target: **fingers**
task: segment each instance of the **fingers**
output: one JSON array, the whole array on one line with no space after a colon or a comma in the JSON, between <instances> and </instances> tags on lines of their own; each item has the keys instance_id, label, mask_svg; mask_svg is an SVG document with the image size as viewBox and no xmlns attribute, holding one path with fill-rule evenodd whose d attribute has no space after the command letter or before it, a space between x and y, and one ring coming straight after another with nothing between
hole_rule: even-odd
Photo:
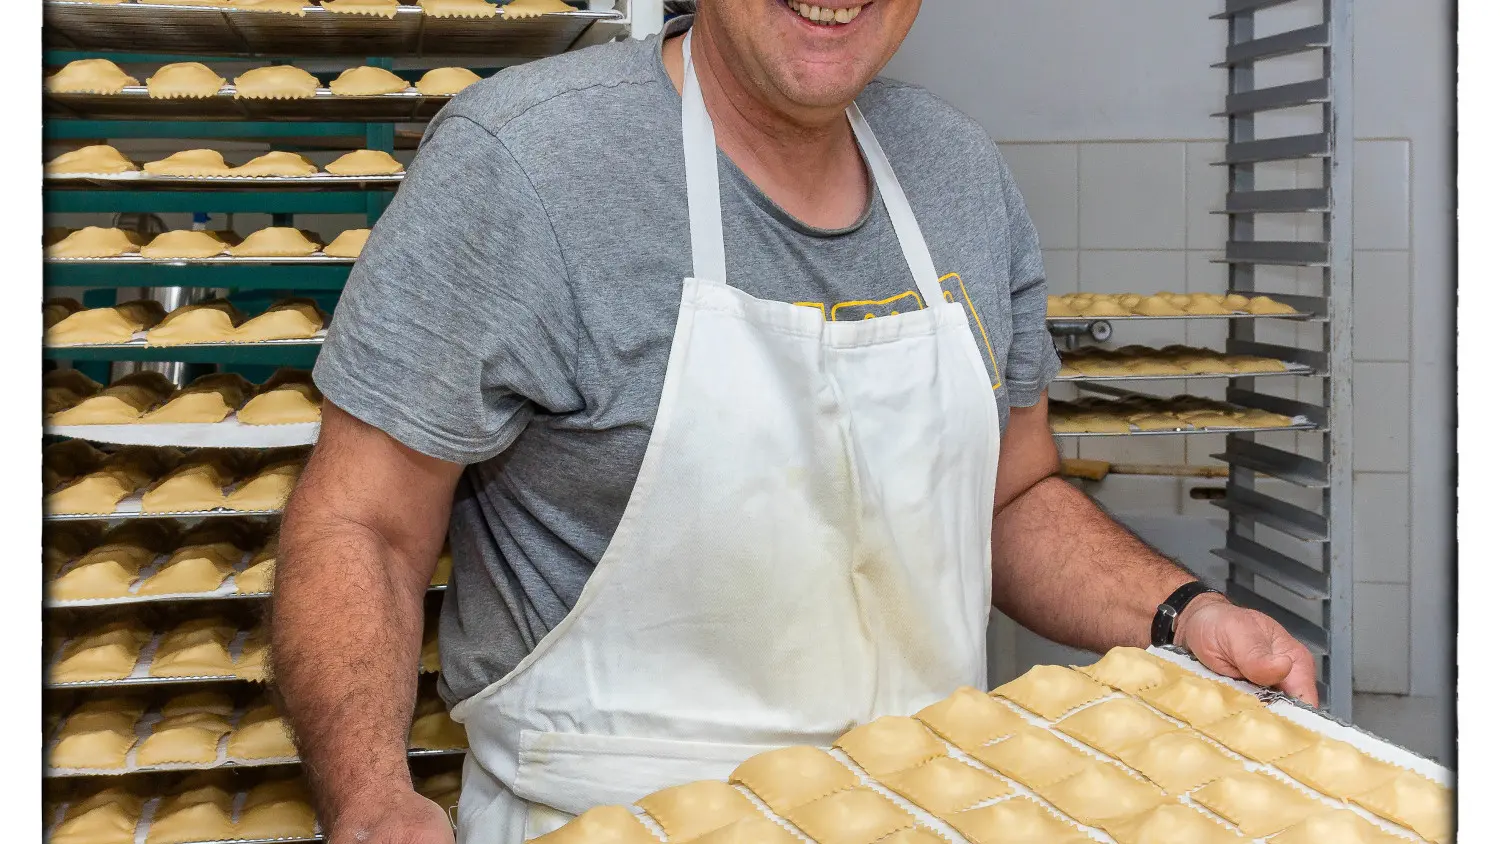
<instances>
[{"instance_id":1,"label":"fingers","mask_svg":"<svg viewBox=\"0 0 1500 844\"><path fill-rule=\"evenodd\" d=\"M1317 705L1316 669L1314 660L1307 648L1273 620L1263 614L1246 612L1247 629L1238 635L1233 636L1234 646L1238 651L1232 658L1245 680L1264 687L1276 688L1311 705Z\"/></svg>"},{"instance_id":2,"label":"fingers","mask_svg":"<svg viewBox=\"0 0 1500 844\"><path fill-rule=\"evenodd\" d=\"M1280 690L1312 706L1317 706L1319 702L1316 680L1317 673L1315 660L1309 650L1297 640L1291 640L1293 665L1286 677L1278 686Z\"/></svg>"}]
</instances>

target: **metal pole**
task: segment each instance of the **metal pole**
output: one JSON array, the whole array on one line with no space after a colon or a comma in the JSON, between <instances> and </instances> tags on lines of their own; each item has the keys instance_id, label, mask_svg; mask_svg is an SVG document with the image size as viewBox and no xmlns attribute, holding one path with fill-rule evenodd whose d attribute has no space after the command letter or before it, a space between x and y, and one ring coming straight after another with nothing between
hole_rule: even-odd
<instances>
[{"instance_id":1,"label":"metal pole","mask_svg":"<svg viewBox=\"0 0 1500 844\"><path fill-rule=\"evenodd\" d=\"M1352 0L1324 0L1324 10L1329 29L1329 47L1325 52L1325 74L1329 81L1329 100L1324 109L1331 143L1325 166L1325 183L1329 190L1329 210L1325 217L1325 234L1330 252L1324 293L1328 301L1328 320L1325 326L1325 346L1329 357L1330 377L1325 380L1325 400L1330 421L1324 450L1330 478L1324 501L1329 530L1327 557L1330 592L1325 621L1330 639L1327 707L1338 717L1352 718L1353 670L1353 595L1354 569L1352 515L1353 483L1353 352L1352 314L1353 296L1353 161L1355 150L1353 122L1353 57Z\"/></svg>"}]
</instances>

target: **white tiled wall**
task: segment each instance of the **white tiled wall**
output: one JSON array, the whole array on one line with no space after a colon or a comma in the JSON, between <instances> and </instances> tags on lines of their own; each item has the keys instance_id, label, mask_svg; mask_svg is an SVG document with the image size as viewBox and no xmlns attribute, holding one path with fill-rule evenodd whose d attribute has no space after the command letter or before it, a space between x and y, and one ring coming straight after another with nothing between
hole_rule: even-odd
<instances>
[{"instance_id":1,"label":"white tiled wall","mask_svg":"<svg viewBox=\"0 0 1500 844\"><path fill-rule=\"evenodd\" d=\"M1119 6L1084 0L951 0L925 6L914 31L888 70L892 75L930 87L989 128L1014 172L1038 227L1052 291L1223 290L1226 270L1210 261L1224 247L1225 218L1209 213L1223 202L1225 171L1210 164L1222 154L1224 124L1207 116L1223 102L1224 74L1208 67L1223 50L1223 24L1209 20L1222 0L1140 0ZM1451 103L1451 21L1439 0L1363 0L1356 9L1354 387L1355 394L1356 688L1368 692L1451 695L1451 493L1453 333ZM1114 477L1093 490L1117 513L1216 515L1218 511L1188 494L1200 482ZM1220 438L1144 438L1068 444L1065 454L1130 462L1208 464ZM1213 347L1223 344L1224 325L1207 321L1130 328L1117 324L1116 344L1184 342ZM1257 224L1264 239L1313 238L1322 218L1262 217ZM1288 292L1316 292L1317 272L1265 270L1262 280ZM1296 187L1299 167L1259 167L1259 188ZM1294 80L1300 69L1292 65L1269 69L1263 84ZM1320 385L1283 385L1306 400L1316 400ZM1317 437L1303 436L1298 447L1317 446ZM1299 329L1287 325L1289 343Z\"/></svg>"}]
</instances>

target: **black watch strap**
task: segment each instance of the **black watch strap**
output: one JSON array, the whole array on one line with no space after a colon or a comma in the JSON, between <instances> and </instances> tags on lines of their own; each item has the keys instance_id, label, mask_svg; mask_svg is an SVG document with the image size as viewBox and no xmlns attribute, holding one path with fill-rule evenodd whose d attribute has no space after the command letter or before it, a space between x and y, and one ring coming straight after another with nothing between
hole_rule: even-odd
<instances>
[{"instance_id":1,"label":"black watch strap","mask_svg":"<svg viewBox=\"0 0 1500 844\"><path fill-rule=\"evenodd\" d=\"M1200 581L1191 581L1178 588L1158 607L1152 623L1151 634L1151 645L1156 646L1165 646L1174 644L1177 621L1180 615L1190 602L1201 595L1208 593L1220 594Z\"/></svg>"}]
</instances>

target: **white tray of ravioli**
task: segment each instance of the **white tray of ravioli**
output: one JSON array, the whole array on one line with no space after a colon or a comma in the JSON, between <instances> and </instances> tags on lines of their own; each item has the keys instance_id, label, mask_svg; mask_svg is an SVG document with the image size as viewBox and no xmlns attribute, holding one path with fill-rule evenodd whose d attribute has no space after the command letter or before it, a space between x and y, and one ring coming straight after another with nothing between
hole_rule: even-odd
<instances>
[{"instance_id":1,"label":"white tray of ravioli","mask_svg":"<svg viewBox=\"0 0 1500 844\"><path fill-rule=\"evenodd\" d=\"M157 512L144 512L142 503L144 490L138 490L121 501L113 512L97 514L62 514L44 513L44 521L114 521L130 519L197 519L213 517L278 516L283 512L282 508L267 510L231 510L223 507L210 510Z\"/></svg>"},{"instance_id":2,"label":"white tray of ravioli","mask_svg":"<svg viewBox=\"0 0 1500 844\"><path fill-rule=\"evenodd\" d=\"M1277 694L1268 705L1269 711L1325 736L1348 743L1382 761L1404 767L1450 788L1455 780L1454 773L1431 760L1365 732L1340 723L1325 714ZM1414 844L1424 844L1420 837L1353 804L1326 797L1276 770L1275 766L1244 759L1245 770L1266 772L1331 809L1348 809L1388 833ZM941 820L873 780L839 749L831 753L855 771L863 783L916 817L918 823L954 844L970 844ZM993 696L1020 715L1027 723L1042 728L1096 760L1130 769L1119 761L1051 727L1074 713L1110 700L1132 696L1113 689L1110 694L1074 708L1051 722L1005 699ZM1103 844L1118 844L1117 840L1102 830L1086 826L1057 810L1034 790L985 766L944 740L950 754L1003 778L1016 794L1042 803L1056 816L1066 819L1080 835ZM1215 674L1190 656L1171 650L1152 648L1148 652L1201 676L1265 699L1268 693L1262 688ZM1243 844L1268 844L1275 834L1259 838L1243 837ZM1209 811L1190 802L1186 794L1178 794L1175 799L1204 813ZM1009 796L986 802L998 802L1016 798ZM1219 820L1211 811L1209 817ZM1220 823L1230 829L1226 820Z\"/></svg>"},{"instance_id":3,"label":"white tray of ravioli","mask_svg":"<svg viewBox=\"0 0 1500 844\"><path fill-rule=\"evenodd\" d=\"M215 761L208 763L167 763L155 765L142 765L137 762L137 754L144 740L152 735L153 726L165 717L158 711L148 712L138 719L135 726L136 743L127 754L125 764L122 768L93 769L87 768L58 768L48 767L45 772L46 777L109 776L146 772L184 771L226 767L259 767L298 763L298 756L245 760L232 759L228 754L229 741L246 713L245 707L236 707L228 719L232 729L219 738ZM49 743L49 750L56 742L55 736Z\"/></svg>"},{"instance_id":4,"label":"white tray of ravioli","mask_svg":"<svg viewBox=\"0 0 1500 844\"><path fill-rule=\"evenodd\" d=\"M270 425L250 425L240 422L232 412L224 421L213 423L145 423L102 425L47 426L46 434L103 443L151 446L268 448L307 445L316 441L320 427L320 422L293 423Z\"/></svg>"},{"instance_id":5,"label":"white tray of ravioli","mask_svg":"<svg viewBox=\"0 0 1500 844\"><path fill-rule=\"evenodd\" d=\"M1176 652L1153 648L1150 653L1202 677L1211 679L1270 702L1269 710L1321 735L1350 743L1373 757L1408 769L1451 788L1454 773L1427 759L1288 700L1284 696L1214 674L1192 658ZM1056 809L1036 791L982 763L939 736L949 756L1000 777L1011 789L1007 795L977 804L973 809L1020 798L1040 805L1045 813L1071 827L1074 835L1104 844L1118 844L1117 840L1099 828L1088 827ZM913 817L916 825L953 844L969 844L960 834L942 820L877 782L845 752L836 748L828 752L854 774L861 785L877 793ZM1323 796L1278 771L1271 765L1257 763L1231 751L1225 751L1247 770L1267 773L1330 810L1347 809L1398 840L1423 844L1418 836L1355 805ZM992 696L1031 726L1039 727L1093 759L1128 771L1128 766L1052 727L1066 717L1111 700L1133 697L1114 689L1108 694L1078 706L1049 721L1001 697ZM747 789L736 787L762 814L787 830L797 841L812 841ZM1188 795L1197 788L1175 795L1176 801L1197 811L1227 831L1235 827L1208 810L1193 803ZM665 839L661 827L637 806L630 809L658 839ZM1242 844L1272 844L1277 832L1260 838L1241 837ZM1177 724L1176 719L1158 711L1159 715Z\"/></svg>"}]
</instances>

